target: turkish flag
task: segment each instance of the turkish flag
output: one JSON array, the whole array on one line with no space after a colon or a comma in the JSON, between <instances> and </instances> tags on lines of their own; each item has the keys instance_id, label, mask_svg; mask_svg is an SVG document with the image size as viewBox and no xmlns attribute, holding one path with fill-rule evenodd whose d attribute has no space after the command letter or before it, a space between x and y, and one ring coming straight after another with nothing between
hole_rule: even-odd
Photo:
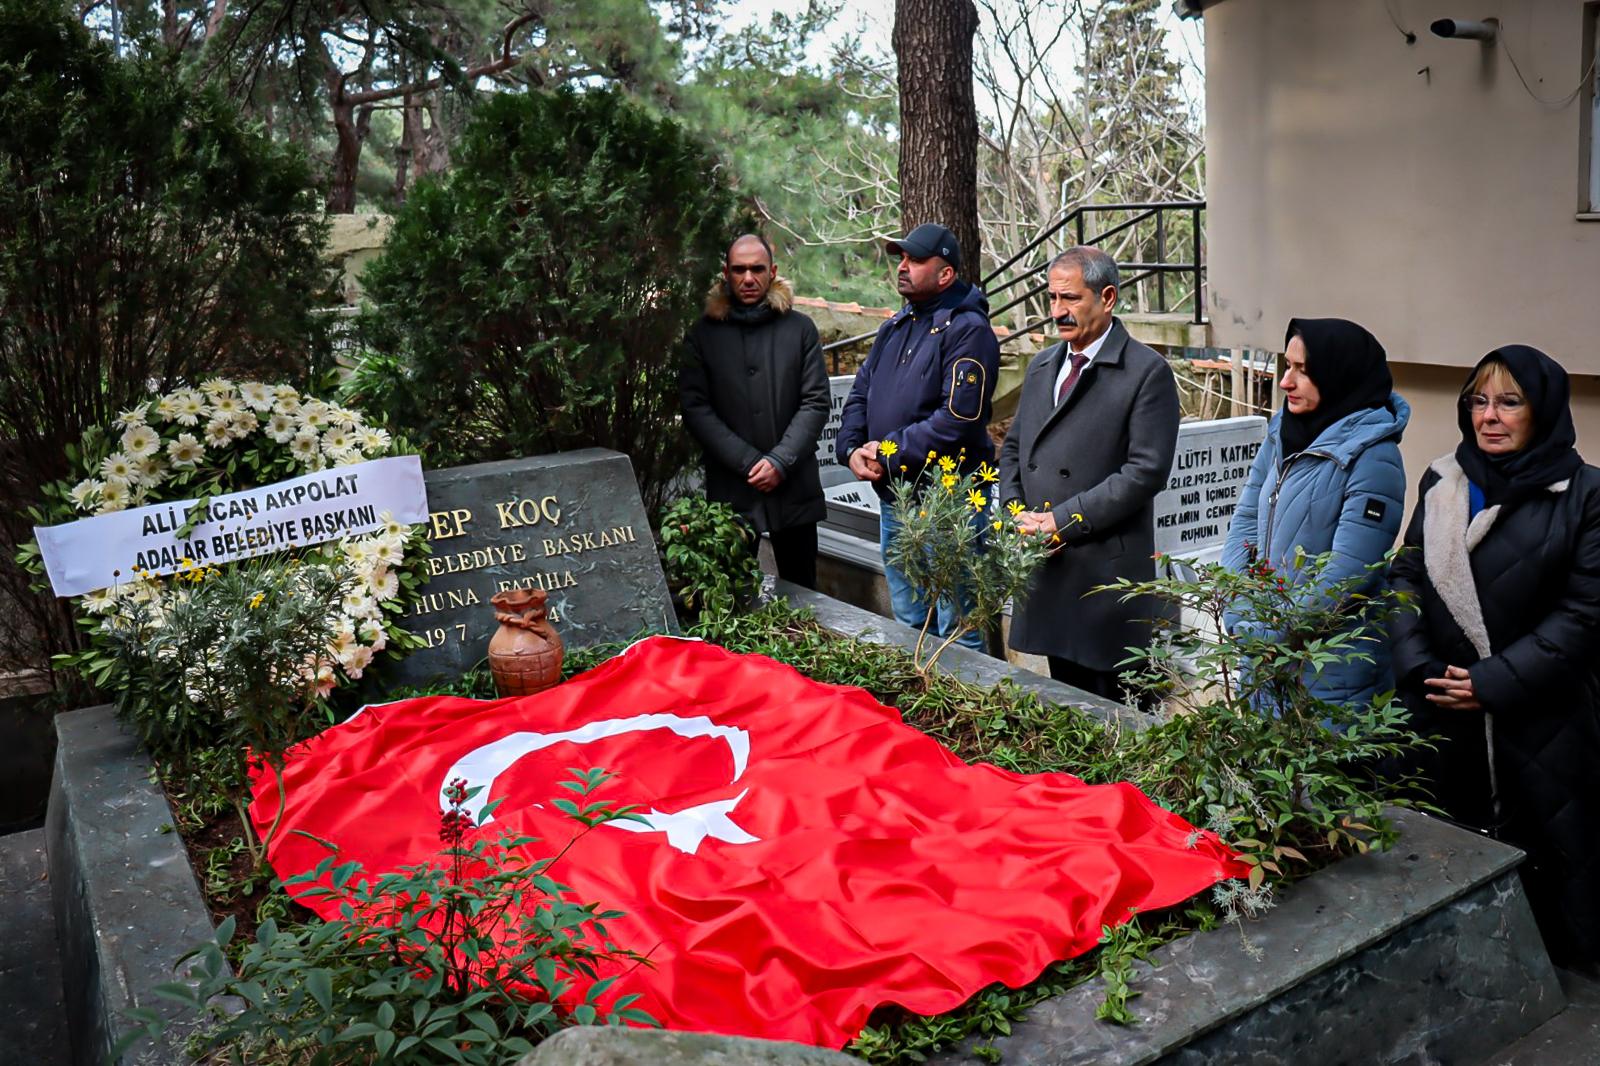
<instances>
[{"instance_id":1,"label":"turkish flag","mask_svg":"<svg viewBox=\"0 0 1600 1066\"><path fill-rule=\"evenodd\" d=\"M818 683L773 660L690 640L655 636L554 690L497 702L433 696L370 708L291 751L285 772L286 809L268 855L281 878L311 870L328 852L293 829L331 841L373 875L437 857L443 787L455 777L483 787L467 808L502 799L481 835L512 831L542 838L534 858L553 853L579 830L551 806L570 767L602 767L618 775L597 797L639 806L650 824L616 822L586 833L552 872L583 900L627 913L606 925L615 943L649 956L652 966L628 969L607 996L641 993L641 1006L669 1027L841 1047L862 1030L873 1008L893 1002L922 1015L952 1009L992 982L1023 985L1051 962L1085 952L1132 913L1170 907L1246 869L1214 835L1197 830L1128 784L1090 786L1065 773L1022 775L964 762L860 689ZM252 821L264 832L277 812L277 788L270 771L255 776ZM301 899L324 917L337 915L337 899Z\"/></svg>"}]
</instances>

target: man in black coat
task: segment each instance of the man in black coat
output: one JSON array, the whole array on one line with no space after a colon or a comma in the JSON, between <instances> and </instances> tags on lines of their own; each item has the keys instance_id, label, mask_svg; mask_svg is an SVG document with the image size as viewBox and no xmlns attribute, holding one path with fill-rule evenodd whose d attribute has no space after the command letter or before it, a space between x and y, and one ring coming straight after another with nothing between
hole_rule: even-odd
<instances>
[{"instance_id":1,"label":"man in black coat","mask_svg":"<svg viewBox=\"0 0 1600 1066\"><path fill-rule=\"evenodd\" d=\"M1035 356L1026 372L1017 412L1000 452L1001 501L1018 501L1027 509L1018 517L1023 527L1059 545L1015 607L1009 641L1013 650L1047 655L1052 677L1104 697L1118 699L1117 668L1130 647L1148 644L1154 604L1090 591L1122 577L1145 581L1154 578L1153 502L1171 471L1181 414L1174 375L1163 357L1132 337L1114 315L1119 279L1116 262L1098 248L1074 247L1059 255L1047 268L1050 308L1063 342Z\"/></svg>"},{"instance_id":2,"label":"man in black coat","mask_svg":"<svg viewBox=\"0 0 1600 1066\"><path fill-rule=\"evenodd\" d=\"M705 452L707 498L730 505L770 539L780 578L811 588L816 583L817 523L826 513L815 450L830 409L830 392L817 330L809 318L793 309L793 292L786 280L777 277L770 245L759 235L747 234L736 239L726 253L723 271L708 293L704 314L690 331L679 385L685 423Z\"/></svg>"}]
</instances>

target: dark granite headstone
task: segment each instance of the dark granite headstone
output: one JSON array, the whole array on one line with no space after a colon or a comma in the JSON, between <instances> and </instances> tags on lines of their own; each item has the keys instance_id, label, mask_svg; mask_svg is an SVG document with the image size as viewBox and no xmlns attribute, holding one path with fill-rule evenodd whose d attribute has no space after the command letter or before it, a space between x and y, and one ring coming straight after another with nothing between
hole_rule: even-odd
<instances>
[{"instance_id":1,"label":"dark granite headstone","mask_svg":"<svg viewBox=\"0 0 1600 1066\"><path fill-rule=\"evenodd\" d=\"M396 684L416 684L436 676L456 676L483 660L496 625L490 598L509 587L540 587L548 591L551 617L569 648L633 638L645 632L676 632L675 617L657 551L628 457L602 448L586 450L431 471L425 475L429 509L430 577L403 624L428 644L405 657L389 674Z\"/></svg>"}]
</instances>

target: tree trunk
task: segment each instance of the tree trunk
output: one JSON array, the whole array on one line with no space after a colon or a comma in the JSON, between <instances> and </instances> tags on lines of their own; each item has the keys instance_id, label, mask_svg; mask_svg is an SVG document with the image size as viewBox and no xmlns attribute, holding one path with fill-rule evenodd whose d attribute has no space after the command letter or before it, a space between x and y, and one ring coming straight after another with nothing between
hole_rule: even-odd
<instances>
[{"instance_id":1,"label":"tree trunk","mask_svg":"<svg viewBox=\"0 0 1600 1066\"><path fill-rule=\"evenodd\" d=\"M356 186L362 149L369 130L373 109L370 105L358 108L341 95L330 102L336 136L327 204L327 211L331 214L354 213L356 204Z\"/></svg>"},{"instance_id":2,"label":"tree trunk","mask_svg":"<svg viewBox=\"0 0 1600 1066\"><path fill-rule=\"evenodd\" d=\"M907 230L926 222L938 222L953 230L961 247L962 277L976 282L981 276L977 199L977 153L978 131L973 78L973 39L979 22L974 0L896 0L892 42L897 59L900 108L900 142L899 177L903 224Z\"/></svg>"}]
</instances>

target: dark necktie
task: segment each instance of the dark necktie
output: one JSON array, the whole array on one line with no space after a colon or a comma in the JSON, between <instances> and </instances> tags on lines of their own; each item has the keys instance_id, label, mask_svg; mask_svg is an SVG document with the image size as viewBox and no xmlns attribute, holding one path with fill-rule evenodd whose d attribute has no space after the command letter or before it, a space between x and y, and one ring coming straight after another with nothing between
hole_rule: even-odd
<instances>
[{"instance_id":1,"label":"dark necktie","mask_svg":"<svg viewBox=\"0 0 1600 1066\"><path fill-rule=\"evenodd\" d=\"M1059 388L1056 400L1058 406L1068 397L1078 380L1084 367L1089 360L1087 354L1071 352L1069 356L1071 364L1071 369Z\"/></svg>"}]
</instances>

